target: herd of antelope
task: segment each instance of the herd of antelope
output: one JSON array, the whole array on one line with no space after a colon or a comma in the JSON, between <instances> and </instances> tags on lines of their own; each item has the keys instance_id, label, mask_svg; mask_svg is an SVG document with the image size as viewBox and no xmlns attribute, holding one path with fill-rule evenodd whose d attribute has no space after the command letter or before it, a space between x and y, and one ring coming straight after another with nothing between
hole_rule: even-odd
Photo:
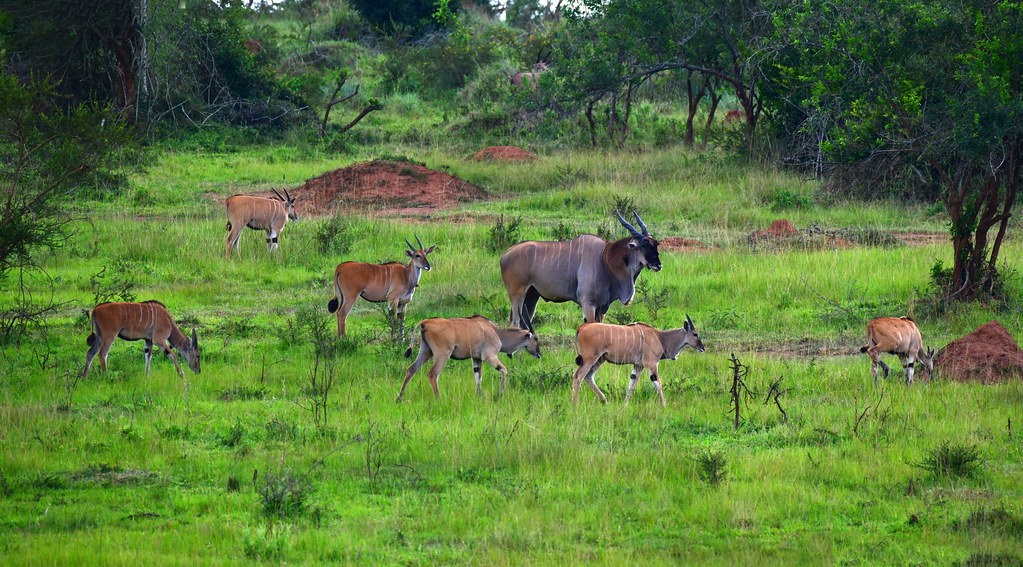
<instances>
[{"instance_id":1,"label":"herd of antelope","mask_svg":"<svg viewBox=\"0 0 1023 567\"><path fill-rule=\"evenodd\" d=\"M701 353L705 348L688 313L681 328L661 331L639 322L624 326L601 322L613 301L628 306L634 298L637 280L642 270L660 271L658 244L637 212L632 211L639 229L615 211L618 221L630 235L611 242L587 233L569 241L524 241L511 246L500 258L501 275L510 300L509 328L501 328L478 314L462 318L429 318L415 325L405 357L410 358L417 335L421 343L418 356L409 367L396 400L401 401L411 379L428 360L434 359L427 375L435 396L439 398L438 377L447 361L472 359L478 397L482 397L481 363L485 362L501 373L500 393L504 392L508 372L498 358L499 352L510 356L522 348L538 359L542 355L532 321L540 298L550 302L572 301L581 307L584 321L576 330L575 343L577 355L572 391L573 404L577 404L579 387L584 379L602 403L607 401L593 377L603 362L633 366L625 401L627 405L641 373L646 370L663 406L665 401L657 367L662 359L674 360L686 345ZM417 247L406 238L408 263L389 262L376 264L348 261L336 266L333 281L334 296L328 303L328 312L337 314L337 337L345 336L347 318L359 296L370 302L386 302L391 311L391 340L404 338L405 313L424 272L432 269L428 257L436 245L425 247L416 234ZM97 354L105 372L108 352L115 338L145 341L145 369L148 378L154 342L171 359L179 375L185 377L173 352L180 354L194 373L200 373L200 349L194 327L190 339L178 328L164 304L150 300L137 303L100 303L92 311L84 378ZM880 365L886 379L890 368L878 357L882 353L897 354L905 370L905 384L911 385L916 361L932 374L934 350L924 348L918 326L909 318L879 317L867 325L867 344L860 349L870 355L875 386ZM229 259L244 227L266 231L268 252L276 252L280 234L289 219L297 220L294 197L274 191L276 198L234 194L226 200L227 224L226 254Z\"/></svg>"}]
</instances>

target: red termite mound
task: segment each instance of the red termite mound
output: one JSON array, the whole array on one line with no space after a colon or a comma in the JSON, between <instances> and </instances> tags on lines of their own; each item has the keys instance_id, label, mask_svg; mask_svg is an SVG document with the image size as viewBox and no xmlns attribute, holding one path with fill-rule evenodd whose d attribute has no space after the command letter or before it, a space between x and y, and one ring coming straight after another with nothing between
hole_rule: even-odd
<instances>
[{"instance_id":1,"label":"red termite mound","mask_svg":"<svg viewBox=\"0 0 1023 567\"><path fill-rule=\"evenodd\" d=\"M800 232L793 226L791 222L785 219L779 219L772 222L769 228L762 230L756 231L750 235L750 239L754 241L764 239L778 239L799 236Z\"/></svg>"},{"instance_id":2,"label":"red termite mound","mask_svg":"<svg viewBox=\"0 0 1023 567\"><path fill-rule=\"evenodd\" d=\"M936 373L940 376L962 382L972 380L987 384L1000 382L1013 377L1023 377L1023 351L1002 325L997 321L993 320L965 336L951 342L938 352L934 361Z\"/></svg>"},{"instance_id":3,"label":"red termite mound","mask_svg":"<svg viewBox=\"0 0 1023 567\"><path fill-rule=\"evenodd\" d=\"M332 171L306 181L304 185L291 190L292 195L300 195L295 204L299 213L328 213L339 205L409 209L418 207L441 208L453 206L461 202L486 198L486 193L482 188L443 172L430 169L416 163L377 160L357 164Z\"/></svg>"}]
</instances>

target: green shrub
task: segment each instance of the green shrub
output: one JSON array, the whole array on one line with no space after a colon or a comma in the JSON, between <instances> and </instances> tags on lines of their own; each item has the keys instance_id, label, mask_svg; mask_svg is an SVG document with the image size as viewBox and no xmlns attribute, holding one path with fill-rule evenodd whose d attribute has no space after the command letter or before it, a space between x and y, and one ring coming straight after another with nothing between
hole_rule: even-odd
<instances>
[{"instance_id":1,"label":"green shrub","mask_svg":"<svg viewBox=\"0 0 1023 567\"><path fill-rule=\"evenodd\" d=\"M503 252L512 245L520 241L520 233L522 217L514 217L506 224L502 214L493 228L489 230L489 237L486 243L486 247L491 250L497 252Z\"/></svg>"},{"instance_id":2,"label":"green shrub","mask_svg":"<svg viewBox=\"0 0 1023 567\"><path fill-rule=\"evenodd\" d=\"M936 478L974 478L980 474L982 462L979 450L976 445L955 443L944 441L935 448L929 451L915 466L928 472Z\"/></svg>"},{"instance_id":3,"label":"green shrub","mask_svg":"<svg viewBox=\"0 0 1023 567\"><path fill-rule=\"evenodd\" d=\"M308 498L313 488L306 479L296 477L289 468L280 473L269 472L264 475L258 490L261 500L261 508L264 515L271 518L286 518L300 516L305 512Z\"/></svg>"},{"instance_id":4,"label":"green shrub","mask_svg":"<svg viewBox=\"0 0 1023 567\"><path fill-rule=\"evenodd\" d=\"M761 197L764 204L769 205L773 211L777 212L789 210L798 210L811 208L813 202L811 197L783 188L770 188L765 191Z\"/></svg>"},{"instance_id":5,"label":"green shrub","mask_svg":"<svg viewBox=\"0 0 1023 567\"><path fill-rule=\"evenodd\" d=\"M320 254L344 254L350 250L355 239L356 232L353 224L346 218L339 215L335 215L319 222L314 233L314 239Z\"/></svg>"},{"instance_id":6,"label":"green shrub","mask_svg":"<svg viewBox=\"0 0 1023 567\"><path fill-rule=\"evenodd\" d=\"M698 455L694 459L697 465L699 477L705 482L712 485L717 485L726 479L727 475L726 467L727 465L727 460L723 452L710 450Z\"/></svg>"}]
</instances>

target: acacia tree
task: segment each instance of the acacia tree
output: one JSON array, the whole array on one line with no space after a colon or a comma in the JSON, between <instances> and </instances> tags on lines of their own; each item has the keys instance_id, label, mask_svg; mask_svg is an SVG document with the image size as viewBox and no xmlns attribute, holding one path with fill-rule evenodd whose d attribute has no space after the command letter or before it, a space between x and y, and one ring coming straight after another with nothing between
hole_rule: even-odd
<instances>
[{"instance_id":1,"label":"acacia tree","mask_svg":"<svg viewBox=\"0 0 1023 567\"><path fill-rule=\"evenodd\" d=\"M898 0L883 0L869 5L851 0L811 0L777 15L779 51L788 53L778 79L798 95L791 100L802 108L805 118L800 133L818 147L832 174L854 167L862 182L869 183L898 169L919 191L938 190L948 214L954 260L948 295L968 300L995 286L997 262L1020 183L1023 151L1023 5L1012 1L988 0L966 3L904 3Z\"/></svg>"},{"instance_id":2,"label":"acacia tree","mask_svg":"<svg viewBox=\"0 0 1023 567\"><path fill-rule=\"evenodd\" d=\"M615 102L625 99L627 108L633 90L645 81L666 72L681 71L688 74L687 90L690 97L690 114L687 126L686 144L693 144L692 123L699 100L706 93L719 100L721 85L733 92L744 111L750 151L754 149L756 128L764 108L760 87L762 79L761 60L754 48L771 28L772 21L755 0L728 2L721 0L586 0L570 14L574 40L581 45L565 58L569 63L558 67L575 67L575 72L567 81L572 99L584 101L588 109L607 96L611 99L610 113L615 115Z\"/></svg>"}]
</instances>

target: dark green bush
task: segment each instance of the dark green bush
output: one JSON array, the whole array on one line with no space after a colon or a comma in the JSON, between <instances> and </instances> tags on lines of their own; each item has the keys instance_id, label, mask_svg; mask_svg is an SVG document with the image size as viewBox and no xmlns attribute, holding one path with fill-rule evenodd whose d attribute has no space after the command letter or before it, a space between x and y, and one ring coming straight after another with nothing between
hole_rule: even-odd
<instances>
[{"instance_id":1,"label":"dark green bush","mask_svg":"<svg viewBox=\"0 0 1023 567\"><path fill-rule=\"evenodd\" d=\"M506 224L502 214L497 222L489 231L489 237L486 243L486 247L491 250L497 252L503 252L512 245L520 241L520 232L522 221L522 217L517 217L511 218Z\"/></svg>"},{"instance_id":2,"label":"dark green bush","mask_svg":"<svg viewBox=\"0 0 1023 567\"><path fill-rule=\"evenodd\" d=\"M973 478L979 475L982 469L982 461L980 452L976 445L944 441L925 455L915 466L928 472L936 478Z\"/></svg>"}]
</instances>

